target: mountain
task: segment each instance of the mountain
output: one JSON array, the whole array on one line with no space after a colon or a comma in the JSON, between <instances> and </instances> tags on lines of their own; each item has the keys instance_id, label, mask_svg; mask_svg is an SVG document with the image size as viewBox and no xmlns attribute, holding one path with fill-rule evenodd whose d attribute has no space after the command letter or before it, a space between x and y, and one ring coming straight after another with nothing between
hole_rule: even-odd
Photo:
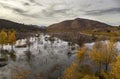
<instances>
[{"instance_id":1,"label":"mountain","mask_svg":"<svg viewBox=\"0 0 120 79\"><path fill-rule=\"evenodd\" d=\"M69 20L63 21L59 23L53 24L48 27L47 30L48 33L53 35L54 36L55 36L63 40L71 42L76 43L79 45L83 45L83 43L93 42L97 40L106 40L110 39L111 36L118 37L120 36L120 27L114 27L110 25L100 22L92 20L79 18L77 18L73 20Z\"/></svg>"},{"instance_id":2,"label":"mountain","mask_svg":"<svg viewBox=\"0 0 120 79\"><path fill-rule=\"evenodd\" d=\"M110 25L100 22L92 20L85 19L79 18L77 18L73 20L68 20L58 23L50 25L47 29L48 32L63 32L74 31L78 32L76 31L90 30L96 30L105 31L111 28L115 28Z\"/></svg>"},{"instance_id":3,"label":"mountain","mask_svg":"<svg viewBox=\"0 0 120 79\"><path fill-rule=\"evenodd\" d=\"M34 25L27 25L14 22L8 20L0 19L0 30L4 29L7 30L13 29L17 31L18 32L24 32L22 33L26 32L25 33L31 32L29 33L33 32L42 31L43 29L38 26Z\"/></svg>"},{"instance_id":4,"label":"mountain","mask_svg":"<svg viewBox=\"0 0 120 79\"><path fill-rule=\"evenodd\" d=\"M7 32L7 30L11 30L12 29L16 31L17 40L18 39L20 39L25 38L30 36L34 36L34 35L39 32L43 32L47 29L46 28L42 26L40 27L41 26L31 25L27 25L19 23L13 22L8 20L0 19L0 30L5 29Z\"/></svg>"}]
</instances>

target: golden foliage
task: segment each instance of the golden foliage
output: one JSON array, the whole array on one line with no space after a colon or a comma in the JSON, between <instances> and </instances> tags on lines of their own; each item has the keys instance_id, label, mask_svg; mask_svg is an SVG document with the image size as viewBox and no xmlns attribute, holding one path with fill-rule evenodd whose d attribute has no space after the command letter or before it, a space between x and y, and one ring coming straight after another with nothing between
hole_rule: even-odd
<instances>
[{"instance_id":1,"label":"golden foliage","mask_svg":"<svg viewBox=\"0 0 120 79\"><path fill-rule=\"evenodd\" d=\"M93 75L83 75L85 76L81 79L98 79L100 78Z\"/></svg>"},{"instance_id":2,"label":"golden foliage","mask_svg":"<svg viewBox=\"0 0 120 79\"><path fill-rule=\"evenodd\" d=\"M64 75L62 79L78 79L78 73L76 69L77 69L78 65L75 63L74 63L64 71Z\"/></svg>"},{"instance_id":3,"label":"golden foliage","mask_svg":"<svg viewBox=\"0 0 120 79\"><path fill-rule=\"evenodd\" d=\"M77 60L80 62L74 63L64 71L64 75L63 75L62 79L120 79L120 74L119 76L120 70L120 56L118 56L117 52L118 52L116 48L115 40L112 37L111 40L106 42L96 42L92 49L91 49L89 53L85 47L79 49L77 53ZM86 59L87 58L91 60L89 61L93 60L91 61L96 64L98 67L99 72L96 72L96 73L92 71L92 67L89 67L91 66L84 63L83 65L81 62L87 62L85 61ZM87 56L88 56L90 57L88 58Z\"/></svg>"},{"instance_id":4,"label":"golden foliage","mask_svg":"<svg viewBox=\"0 0 120 79\"><path fill-rule=\"evenodd\" d=\"M8 43L10 44L14 44L16 40L16 36L15 31L9 31L8 34Z\"/></svg>"},{"instance_id":5,"label":"golden foliage","mask_svg":"<svg viewBox=\"0 0 120 79\"><path fill-rule=\"evenodd\" d=\"M0 44L3 44L1 45L6 44L7 44L7 37L8 37L6 32L3 30L0 32Z\"/></svg>"},{"instance_id":6,"label":"golden foliage","mask_svg":"<svg viewBox=\"0 0 120 79\"><path fill-rule=\"evenodd\" d=\"M114 63L113 64L112 68L111 69L110 74L113 79L120 79L120 54L116 59L118 60Z\"/></svg>"},{"instance_id":7,"label":"golden foliage","mask_svg":"<svg viewBox=\"0 0 120 79\"><path fill-rule=\"evenodd\" d=\"M83 47L79 49L77 53L77 58L80 63L82 60L82 58L83 60L85 56L87 51L86 47Z\"/></svg>"},{"instance_id":8,"label":"golden foliage","mask_svg":"<svg viewBox=\"0 0 120 79\"><path fill-rule=\"evenodd\" d=\"M115 61L117 55L117 51L116 46L113 40L110 40L110 41L106 43L100 42L98 42L96 43L91 51L90 56L94 63L95 62L98 66L99 64L99 68L101 65L105 65L106 70L105 68L106 72L107 71L110 64L111 63Z\"/></svg>"},{"instance_id":9,"label":"golden foliage","mask_svg":"<svg viewBox=\"0 0 120 79\"><path fill-rule=\"evenodd\" d=\"M62 78L59 79L100 79L98 77L94 76L91 72L90 67L85 65L83 66L79 66L78 63L72 63L74 64L70 65L71 66L67 68L64 72L64 74Z\"/></svg>"},{"instance_id":10,"label":"golden foliage","mask_svg":"<svg viewBox=\"0 0 120 79\"><path fill-rule=\"evenodd\" d=\"M93 61L98 64L102 62L102 59L100 59L104 56L101 56L105 54L101 51L103 50L102 47L103 46L101 42L96 42L94 46L93 47L93 48L90 53L90 56Z\"/></svg>"},{"instance_id":11,"label":"golden foliage","mask_svg":"<svg viewBox=\"0 0 120 79\"><path fill-rule=\"evenodd\" d=\"M7 33L6 31L2 30L0 33L0 44L3 44L1 45L9 43L10 44L14 44L16 40L16 35L14 30L10 31Z\"/></svg>"}]
</instances>

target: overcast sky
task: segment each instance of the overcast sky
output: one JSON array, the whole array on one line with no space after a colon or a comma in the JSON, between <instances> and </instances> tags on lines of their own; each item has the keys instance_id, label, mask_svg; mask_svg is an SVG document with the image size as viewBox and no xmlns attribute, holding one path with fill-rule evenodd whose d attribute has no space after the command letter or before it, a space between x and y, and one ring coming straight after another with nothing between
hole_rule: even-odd
<instances>
[{"instance_id":1,"label":"overcast sky","mask_svg":"<svg viewBox=\"0 0 120 79\"><path fill-rule=\"evenodd\" d=\"M82 18L86 18L96 20L107 23L113 25L120 25L120 0L0 0L0 19L6 19L17 22L22 23L28 24L43 25L50 25L54 23L69 19Z\"/></svg>"}]
</instances>

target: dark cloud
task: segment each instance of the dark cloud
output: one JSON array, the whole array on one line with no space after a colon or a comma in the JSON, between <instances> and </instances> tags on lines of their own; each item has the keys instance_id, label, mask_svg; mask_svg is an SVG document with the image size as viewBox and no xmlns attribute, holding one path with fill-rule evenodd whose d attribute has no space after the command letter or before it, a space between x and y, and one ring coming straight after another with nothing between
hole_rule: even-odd
<instances>
[{"instance_id":1,"label":"dark cloud","mask_svg":"<svg viewBox=\"0 0 120 79\"><path fill-rule=\"evenodd\" d=\"M28 0L33 3L37 1L34 0Z\"/></svg>"},{"instance_id":2,"label":"dark cloud","mask_svg":"<svg viewBox=\"0 0 120 79\"><path fill-rule=\"evenodd\" d=\"M50 17L54 17L54 15L61 15L59 14L63 15L61 14L65 15L63 16L67 15L67 11L71 10L70 9L66 9L56 10L51 9L49 10L42 10L42 12L45 16Z\"/></svg>"},{"instance_id":3,"label":"dark cloud","mask_svg":"<svg viewBox=\"0 0 120 79\"><path fill-rule=\"evenodd\" d=\"M1 3L0 2L0 6L1 4L3 8L12 10L19 13L24 13L28 11L25 11L22 9L17 8L8 6Z\"/></svg>"},{"instance_id":4,"label":"dark cloud","mask_svg":"<svg viewBox=\"0 0 120 79\"><path fill-rule=\"evenodd\" d=\"M114 8L103 10L96 10L86 11L85 14L88 15L96 15L101 16L99 15L107 14L120 13L120 7L116 8Z\"/></svg>"},{"instance_id":5,"label":"dark cloud","mask_svg":"<svg viewBox=\"0 0 120 79\"><path fill-rule=\"evenodd\" d=\"M58 9L54 9L57 8L55 7L59 5L62 6L64 5L60 3L61 4L54 4L50 5L47 9L44 9L40 12L43 14L45 15L43 16L50 17L54 17L54 15L62 15L63 13L64 16L67 15L67 11L71 10L67 8Z\"/></svg>"},{"instance_id":6,"label":"dark cloud","mask_svg":"<svg viewBox=\"0 0 120 79\"><path fill-rule=\"evenodd\" d=\"M37 0L28 0L31 2L29 3L34 3L36 5L43 6L43 5L37 2L35 1Z\"/></svg>"},{"instance_id":7,"label":"dark cloud","mask_svg":"<svg viewBox=\"0 0 120 79\"><path fill-rule=\"evenodd\" d=\"M26 2L27 3L22 4L26 6L27 6L31 5L30 4Z\"/></svg>"},{"instance_id":8,"label":"dark cloud","mask_svg":"<svg viewBox=\"0 0 120 79\"><path fill-rule=\"evenodd\" d=\"M119 5L120 5L120 0L115 0Z\"/></svg>"}]
</instances>

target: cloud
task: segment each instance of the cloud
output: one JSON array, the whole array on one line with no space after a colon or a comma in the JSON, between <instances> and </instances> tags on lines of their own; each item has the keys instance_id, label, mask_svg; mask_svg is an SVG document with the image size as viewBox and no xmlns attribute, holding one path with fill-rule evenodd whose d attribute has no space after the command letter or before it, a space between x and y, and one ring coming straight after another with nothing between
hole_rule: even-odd
<instances>
[{"instance_id":1,"label":"cloud","mask_svg":"<svg viewBox=\"0 0 120 79\"><path fill-rule=\"evenodd\" d=\"M12 10L19 13L23 13L27 11L24 10L19 8L12 7L6 6L8 5L0 4L1 5L2 5L3 8Z\"/></svg>"},{"instance_id":2,"label":"cloud","mask_svg":"<svg viewBox=\"0 0 120 79\"><path fill-rule=\"evenodd\" d=\"M120 23L120 18L116 18L118 17L119 17L120 9L120 0L68 0L70 1L66 0L0 0L0 14L1 12L0 18L11 20L18 22L22 22L28 24L34 24L41 25L46 24L44 25L49 25L53 23L62 21L63 20L77 18L85 18L92 19L105 22L107 23L116 24L118 25L119 21ZM108 17L115 17L115 18L111 18L114 20L109 20L110 18ZM105 17L107 19L101 19ZM7 17L6 15L7 13Z\"/></svg>"},{"instance_id":3,"label":"cloud","mask_svg":"<svg viewBox=\"0 0 120 79\"><path fill-rule=\"evenodd\" d=\"M97 15L98 16L106 14L109 14L120 13L120 7L116 8L114 8L103 10L96 10L86 11L86 15L91 15L96 16Z\"/></svg>"}]
</instances>

